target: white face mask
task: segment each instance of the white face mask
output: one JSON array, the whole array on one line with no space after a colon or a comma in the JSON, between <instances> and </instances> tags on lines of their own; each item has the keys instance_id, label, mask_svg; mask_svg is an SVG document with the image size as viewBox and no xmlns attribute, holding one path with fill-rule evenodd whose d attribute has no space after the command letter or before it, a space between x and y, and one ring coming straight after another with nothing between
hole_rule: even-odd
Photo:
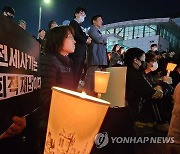
<instances>
[{"instance_id":1,"label":"white face mask","mask_svg":"<svg viewBox=\"0 0 180 154\"><path fill-rule=\"evenodd\" d=\"M153 71L157 70L158 66L157 60L156 62L154 62L152 67L150 67L151 71Z\"/></svg>"},{"instance_id":2,"label":"white face mask","mask_svg":"<svg viewBox=\"0 0 180 154\"><path fill-rule=\"evenodd\" d=\"M157 51L157 48L154 48L154 51Z\"/></svg>"},{"instance_id":3,"label":"white face mask","mask_svg":"<svg viewBox=\"0 0 180 154\"><path fill-rule=\"evenodd\" d=\"M81 23L84 22L85 16L80 16L78 20L80 24Z\"/></svg>"}]
</instances>

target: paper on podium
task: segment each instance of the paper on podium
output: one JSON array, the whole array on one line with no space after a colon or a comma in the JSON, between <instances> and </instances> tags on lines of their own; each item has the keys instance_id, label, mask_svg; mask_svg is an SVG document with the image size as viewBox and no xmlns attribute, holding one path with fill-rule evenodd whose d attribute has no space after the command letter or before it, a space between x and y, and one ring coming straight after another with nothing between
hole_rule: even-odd
<instances>
[{"instance_id":1,"label":"paper on podium","mask_svg":"<svg viewBox=\"0 0 180 154\"><path fill-rule=\"evenodd\" d=\"M89 96L88 95L76 92L61 88L53 87L52 97L49 117L48 124L44 154L74 154L78 153L89 154L94 143L95 137L99 130L109 106L109 102Z\"/></svg>"},{"instance_id":2,"label":"paper on podium","mask_svg":"<svg viewBox=\"0 0 180 154\"><path fill-rule=\"evenodd\" d=\"M126 106L125 99L126 80L126 75L127 67L111 67L106 69L107 72L110 72L110 76L108 84L107 91L104 95L103 93L101 98L111 103L110 106L111 107L116 107L116 106L120 107L124 107Z\"/></svg>"}]
</instances>

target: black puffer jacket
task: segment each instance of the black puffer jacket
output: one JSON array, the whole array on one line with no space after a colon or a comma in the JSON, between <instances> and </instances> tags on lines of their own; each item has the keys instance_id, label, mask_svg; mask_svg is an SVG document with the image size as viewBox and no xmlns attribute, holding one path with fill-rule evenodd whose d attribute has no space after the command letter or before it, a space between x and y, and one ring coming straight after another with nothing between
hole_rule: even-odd
<instances>
[{"instance_id":1,"label":"black puffer jacket","mask_svg":"<svg viewBox=\"0 0 180 154\"><path fill-rule=\"evenodd\" d=\"M143 104L145 101L146 99L146 102L151 102L147 100L149 100L153 97L152 96L155 92L155 91L152 86L147 80L141 71L134 69L136 68L131 67L127 69L126 84L126 98L127 102L131 109L133 113L135 120L137 119L138 114L140 110L141 104Z\"/></svg>"},{"instance_id":2,"label":"black puffer jacket","mask_svg":"<svg viewBox=\"0 0 180 154\"><path fill-rule=\"evenodd\" d=\"M39 101L41 110L40 117L45 120L47 120L49 112L51 98L52 90L51 91L52 86L55 86L64 88L72 90L73 81L72 74L70 58L69 60L68 56L61 56L63 55L56 53L58 54L52 55L54 54L46 54L41 57L40 62L40 73L42 80L42 85L40 93Z\"/></svg>"}]
</instances>

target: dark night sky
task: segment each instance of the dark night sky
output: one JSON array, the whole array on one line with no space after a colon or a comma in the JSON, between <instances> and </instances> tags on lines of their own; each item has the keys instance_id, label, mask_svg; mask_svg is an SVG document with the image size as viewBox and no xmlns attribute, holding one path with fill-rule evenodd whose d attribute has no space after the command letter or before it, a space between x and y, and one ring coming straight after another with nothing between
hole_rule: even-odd
<instances>
[{"instance_id":1,"label":"dark night sky","mask_svg":"<svg viewBox=\"0 0 180 154\"><path fill-rule=\"evenodd\" d=\"M56 20L59 25L65 20L72 20L73 16L74 8L81 6L85 8L87 12L87 16L83 25L86 27L90 25L90 19L93 15L100 14L102 15L104 20L104 24L130 20L136 19L140 19L160 17L180 17L180 0L51 0L51 5L46 6L42 3L42 28L47 29L47 25L48 21L52 19ZM38 35L36 34L38 27L38 21L39 9L40 1L44 0L0 0L0 10L6 5L12 6L16 10L15 19L15 23L20 19L26 20L27 25L27 30L34 35Z\"/></svg>"}]
</instances>

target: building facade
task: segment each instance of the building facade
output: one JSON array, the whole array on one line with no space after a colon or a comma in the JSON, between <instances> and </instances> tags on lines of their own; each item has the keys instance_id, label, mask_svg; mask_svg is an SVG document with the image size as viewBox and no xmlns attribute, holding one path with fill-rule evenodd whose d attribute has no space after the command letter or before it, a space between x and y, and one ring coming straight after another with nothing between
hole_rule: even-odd
<instances>
[{"instance_id":1,"label":"building facade","mask_svg":"<svg viewBox=\"0 0 180 154\"><path fill-rule=\"evenodd\" d=\"M136 47L140 48L146 52L150 49L150 45L153 44L157 44L158 46L158 50L161 51L165 51L174 50L178 52L180 52L180 28L172 19L168 18L156 18L152 19L144 19L128 21L121 22L104 25L101 30L104 37L107 37L107 41L108 51L111 51L113 46L118 43L120 46L124 46L125 48L129 48Z\"/></svg>"}]
</instances>

